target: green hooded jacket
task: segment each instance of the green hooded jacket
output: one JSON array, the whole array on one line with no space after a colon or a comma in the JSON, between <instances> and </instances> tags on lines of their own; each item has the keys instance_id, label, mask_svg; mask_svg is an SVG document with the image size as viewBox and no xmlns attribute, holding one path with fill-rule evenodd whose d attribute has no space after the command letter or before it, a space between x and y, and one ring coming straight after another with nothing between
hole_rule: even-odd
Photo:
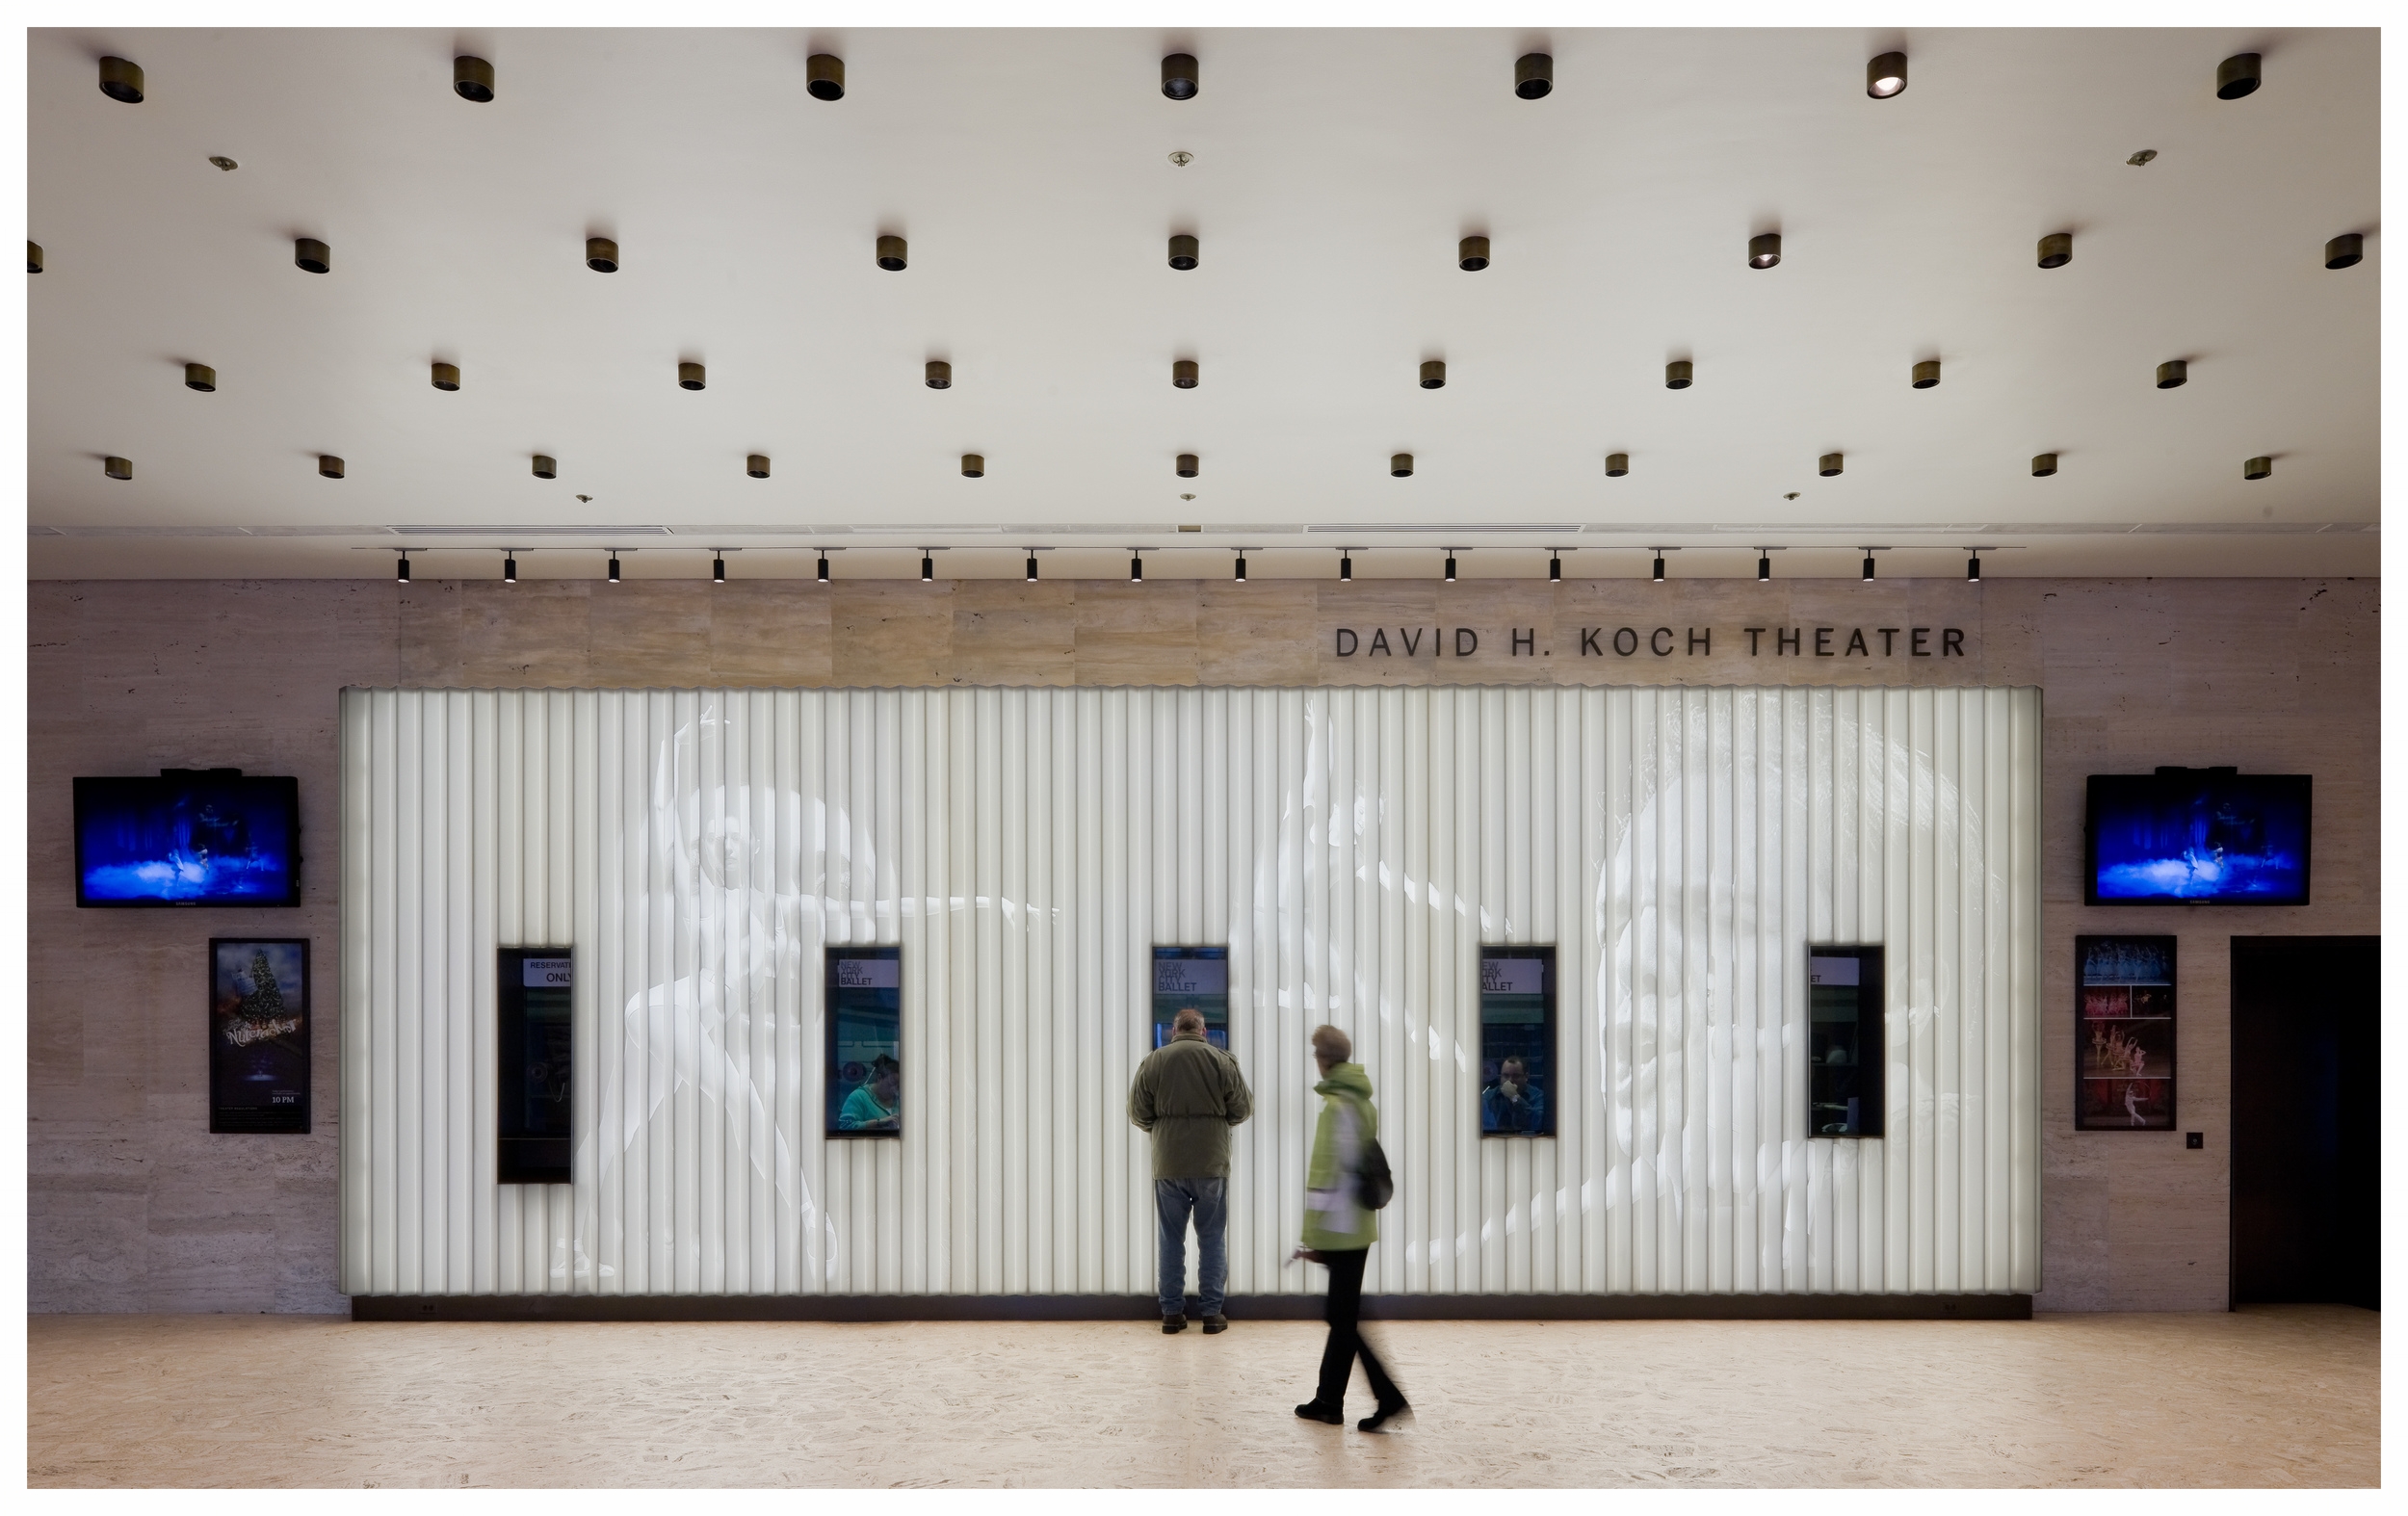
<instances>
[{"instance_id":1,"label":"green hooded jacket","mask_svg":"<svg viewBox=\"0 0 2408 1516\"><path fill-rule=\"evenodd\" d=\"M1338 1063L1314 1089L1324 1097L1308 1165L1306 1206L1302 1230L1302 1245L1320 1251L1368 1248L1377 1238L1377 1214L1361 1206L1357 1192L1356 1173L1364 1147L1377 1136L1377 1117L1368 1074L1359 1063Z\"/></svg>"}]
</instances>

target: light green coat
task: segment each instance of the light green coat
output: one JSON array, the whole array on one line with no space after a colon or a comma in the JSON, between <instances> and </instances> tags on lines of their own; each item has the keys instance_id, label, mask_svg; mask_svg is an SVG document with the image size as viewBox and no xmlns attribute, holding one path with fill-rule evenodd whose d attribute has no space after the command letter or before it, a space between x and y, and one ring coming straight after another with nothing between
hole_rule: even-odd
<instances>
[{"instance_id":1,"label":"light green coat","mask_svg":"<svg viewBox=\"0 0 2408 1516\"><path fill-rule=\"evenodd\" d=\"M1314 1088L1324 1097L1308 1166L1306 1205L1302 1230L1302 1245L1318 1250L1364 1249L1377 1240L1377 1215L1359 1204L1356 1172L1365 1145L1377 1137L1377 1116L1367 1073L1360 1064L1349 1062L1337 1065Z\"/></svg>"}]
</instances>

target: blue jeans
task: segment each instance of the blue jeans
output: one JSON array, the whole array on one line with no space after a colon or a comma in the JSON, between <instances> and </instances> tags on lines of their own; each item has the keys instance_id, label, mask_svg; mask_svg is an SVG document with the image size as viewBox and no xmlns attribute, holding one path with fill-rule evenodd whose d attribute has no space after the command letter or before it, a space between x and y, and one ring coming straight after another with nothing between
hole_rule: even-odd
<instances>
[{"instance_id":1,"label":"blue jeans","mask_svg":"<svg viewBox=\"0 0 2408 1516\"><path fill-rule=\"evenodd\" d=\"M1222 1178L1157 1179L1155 1188L1159 1239L1158 1290L1163 1316L1184 1315L1185 1240L1191 1213L1198 1242L1201 1313L1208 1318L1223 1314L1227 1279L1226 1180Z\"/></svg>"}]
</instances>

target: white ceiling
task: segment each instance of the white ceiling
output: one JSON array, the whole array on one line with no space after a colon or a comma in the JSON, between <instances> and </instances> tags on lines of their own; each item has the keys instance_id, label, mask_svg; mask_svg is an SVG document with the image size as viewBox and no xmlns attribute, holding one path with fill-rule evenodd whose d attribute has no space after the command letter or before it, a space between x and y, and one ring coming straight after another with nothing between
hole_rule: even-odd
<instances>
[{"instance_id":1,"label":"white ceiling","mask_svg":"<svg viewBox=\"0 0 2408 1516\"><path fill-rule=\"evenodd\" d=\"M1556 92L1531 103L1510 91L1525 34L1502 30L1187 33L1203 83L1190 103L1159 93L1157 31L507 31L464 36L498 70L491 105L452 93L450 31L35 31L29 34L29 225L48 271L28 280L30 559L39 576L386 575L393 545L438 545L420 576L490 575L511 541L528 575L594 573L596 544L641 546L630 572L692 574L708 546L741 547L744 577L810 572L802 543L848 544L845 573L908 573L920 543L949 545L948 573L1017 573L1023 543L1060 547L1047 574L1116 571L1128 544L1187 545L1155 571L1223 573L1228 546L1264 548L1256 573L1328 572L1328 545L1372 545L1363 573L1429 573L1440 542L1474 548L1466 572L1530 572L1542 545L1580 546L1579 574L1643 572L1642 545L1682 544L1684 572L1746 573L1758 543L1787 544L1783 574L1853 573L1861 543L1896 548L1884 573L1960 573L1964 544L2002 546L1992 573L2366 573L2377 571L2379 237L2355 270L2325 272L2321 244L2378 220L2378 39L2372 31L1607 31L1553 33ZM2264 89L2238 103L2213 96L2217 61L2248 45L2265 53ZM129 108L97 91L93 59L114 50L145 68L149 98ZM1867 98L1865 58L1900 39L1913 63L1902 96ZM843 54L851 91L832 105L804 92L808 52ZM1453 246L1469 230L1493 237L1492 268L1459 273ZM1744 267L1751 231L1784 232L1779 269ZM2071 266L2035 269L2036 238L2075 230ZM620 274L582 266L589 232L619 239ZM293 267L295 235L332 245L330 274ZM880 230L909 237L907 272L874 267ZM1171 231L1201 235L1199 270L1165 267ZM217 394L183 388L185 360L217 368ZM1667 358L1694 359L1694 388L1662 388ZM2154 368L2188 358L2188 386L2159 392ZM706 392L675 386L680 358L708 363ZM429 386L435 357L463 368L458 394ZM1200 388L1170 387L1173 357L1200 359ZM927 357L951 358L954 389L922 386ZM1909 366L1936 355L1945 382L1913 391ZM1429 356L1449 361L1445 390L1414 382ZM131 484L103 478L103 454L134 459ZM558 482L531 478L533 453L561 458ZM2270 481L2241 480L2254 454L2277 457ZM346 480L318 478L320 452L348 459ZM1388 477L1391 452L1416 454L1415 478Z\"/></svg>"}]
</instances>

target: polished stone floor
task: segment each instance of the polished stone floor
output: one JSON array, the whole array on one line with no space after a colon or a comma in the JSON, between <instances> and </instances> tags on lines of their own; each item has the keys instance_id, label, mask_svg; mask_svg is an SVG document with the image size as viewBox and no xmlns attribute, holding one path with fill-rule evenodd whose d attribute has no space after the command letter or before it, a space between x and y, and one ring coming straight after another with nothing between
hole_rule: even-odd
<instances>
[{"instance_id":1,"label":"polished stone floor","mask_svg":"<svg viewBox=\"0 0 2408 1516\"><path fill-rule=\"evenodd\" d=\"M1296 1421L1322 1341L1318 1323L1243 1321L1213 1339L1137 1323L357 1323L324 1317L33 1317L28 1320L28 1481L34 1486L2369 1486L2379 1481L2379 1315L2342 1307L2266 1307L2233 1314L2055 1316L2025 1322L1400 1322L1375 1328L1419 1415L1400 1435L1372 1435ZM1350 1417L1370 1411L1358 1378Z\"/></svg>"}]
</instances>

